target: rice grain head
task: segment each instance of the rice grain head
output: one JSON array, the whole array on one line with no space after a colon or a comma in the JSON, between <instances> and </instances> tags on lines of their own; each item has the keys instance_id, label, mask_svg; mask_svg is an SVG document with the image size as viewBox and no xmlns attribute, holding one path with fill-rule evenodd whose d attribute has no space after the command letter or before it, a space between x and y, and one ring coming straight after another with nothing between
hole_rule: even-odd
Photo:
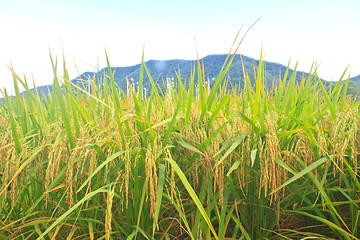
<instances>
[{"instance_id":1,"label":"rice grain head","mask_svg":"<svg viewBox=\"0 0 360 240\"><path fill-rule=\"evenodd\" d=\"M309 165L315 161L315 158L313 153L311 149L311 145L305 132L304 131L300 131L295 136L297 140L296 139L295 146L294 155L302 160L303 160L306 165ZM315 172L316 174L316 169Z\"/></svg>"},{"instance_id":2,"label":"rice grain head","mask_svg":"<svg viewBox=\"0 0 360 240\"><path fill-rule=\"evenodd\" d=\"M157 172L156 159L160 149L157 147L162 145L159 141L155 140L155 143L153 147L150 143L146 151L145 164L145 169L146 181L148 184L148 193L150 204L150 213L152 217L154 217L156 212L157 189L157 185L158 179Z\"/></svg>"},{"instance_id":3,"label":"rice grain head","mask_svg":"<svg viewBox=\"0 0 360 240\"><path fill-rule=\"evenodd\" d=\"M266 157L265 161L262 161L265 172L268 175L263 183L265 191L265 196L267 193L267 184L271 192L278 188L281 184L282 180L281 172L282 168L276 163L276 158L282 160L280 147L279 142L277 135L277 122L279 117L277 113L273 111L265 116L265 125L267 130L266 137L266 144L265 153ZM270 202L276 200L279 193L271 195Z\"/></svg>"},{"instance_id":4,"label":"rice grain head","mask_svg":"<svg viewBox=\"0 0 360 240\"><path fill-rule=\"evenodd\" d=\"M74 167L73 166L74 154L72 154L72 155L68 157L67 167L65 184L66 184L67 189L66 196L66 203L70 206L72 206L74 204L73 197L73 189L74 185L73 172Z\"/></svg>"},{"instance_id":5,"label":"rice grain head","mask_svg":"<svg viewBox=\"0 0 360 240\"><path fill-rule=\"evenodd\" d=\"M129 188L129 184L131 173L131 154L129 146L125 152L124 157L123 157L125 165L124 178L125 197L125 208L128 208L128 204Z\"/></svg>"},{"instance_id":6,"label":"rice grain head","mask_svg":"<svg viewBox=\"0 0 360 240\"><path fill-rule=\"evenodd\" d=\"M107 193L107 206L105 220L105 238L106 240L110 240L110 238L112 226L111 227L112 221L112 209L114 193L114 187L109 191Z\"/></svg>"}]
</instances>

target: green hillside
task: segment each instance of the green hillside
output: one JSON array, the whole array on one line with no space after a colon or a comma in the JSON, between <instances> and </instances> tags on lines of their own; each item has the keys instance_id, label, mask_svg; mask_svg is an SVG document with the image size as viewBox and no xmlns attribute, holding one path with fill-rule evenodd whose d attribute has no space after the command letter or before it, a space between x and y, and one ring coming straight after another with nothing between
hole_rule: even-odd
<instances>
[{"instance_id":1,"label":"green hillside","mask_svg":"<svg viewBox=\"0 0 360 240\"><path fill-rule=\"evenodd\" d=\"M155 82L163 89L166 78L174 78L175 83L177 80L177 74L181 73L181 79L189 79L193 70L195 70L195 82L197 82L197 60L182 60L178 59L174 60L150 60L145 62L145 64ZM255 82L254 71L254 66L258 66L259 60L244 56L241 58L238 53L228 71L227 79L231 84L228 86L238 86L243 87L244 79L243 66L251 81ZM226 60L227 55L224 54L220 55L209 55L199 60L200 64L204 66L205 79L209 79L216 78ZM115 72L114 78L117 85L124 90L126 89L126 79L133 79L135 83L139 80L140 72L140 64L128 67L120 67L112 68ZM277 63L269 62L265 62L266 69L264 78L270 87L274 81L278 82L280 75L282 79L287 67ZM104 68L95 74L90 72L83 73L81 76L73 81L77 82L81 79L103 79L104 74L108 70ZM150 88L150 82L146 72L144 75L144 87ZM306 77L309 73L298 72L296 78L297 82L301 81L302 75ZM290 68L288 78L289 79L293 71ZM214 81L209 84L213 85Z\"/></svg>"},{"instance_id":2,"label":"green hillside","mask_svg":"<svg viewBox=\"0 0 360 240\"><path fill-rule=\"evenodd\" d=\"M360 87L360 75L356 76L349 79L354 82L359 89Z\"/></svg>"}]
</instances>

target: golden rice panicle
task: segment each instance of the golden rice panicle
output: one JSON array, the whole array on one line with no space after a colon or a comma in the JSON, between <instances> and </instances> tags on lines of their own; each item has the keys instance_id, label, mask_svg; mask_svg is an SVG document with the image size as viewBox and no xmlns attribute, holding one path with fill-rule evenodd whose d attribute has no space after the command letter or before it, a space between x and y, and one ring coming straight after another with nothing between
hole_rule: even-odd
<instances>
[{"instance_id":1,"label":"golden rice panicle","mask_svg":"<svg viewBox=\"0 0 360 240\"><path fill-rule=\"evenodd\" d=\"M125 206L127 209L128 205L129 187L129 182L131 174L131 154L130 149L132 149L128 147L123 157L125 166L124 177L125 202Z\"/></svg>"},{"instance_id":2,"label":"golden rice panicle","mask_svg":"<svg viewBox=\"0 0 360 240\"><path fill-rule=\"evenodd\" d=\"M333 168L333 172L334 176L336 175L337 171L337 169L342 170L344 167L344 155L348 145L352 146L349 142L348 130L349 128L349 120L354 117L351 112L351 108L347 111L339 112L335 120L330 126L330 134L331 143L333 147L333 155L335 167ZM340 175L340 179L344 176Z\"/></svg>"},{"instance_id":3,"label":"golden rice panicle","mask_svg":"<svg viewBox=\"0 0 360 240\"><path fill-rule=\"evenodd\" d=\"M90 150L86 152L88 155L90 160L89 163L87 174L87 178L89 178L95 169L96 168L97 154L95 151L95 150L90 151ZM88 184L88 190L91 191L91 178ZM84 163L85 165L85 162Z\"/></svg>"},{"instance_id":4,"label":"golden rice panicle","mask_svg":"<svg viewBox=\"0 0 360 240\"><path fill-rule=\"evenodd\" d=\"M197 124L198 124L198 119L200 115L200 106L199 104L196 104L192 105L192 106L190 110L190 125Z\"/></svg>"},{"instance_id":5,"label":"golden rice panicle","mask_svg":"<svg viewBox=\"0 0 360 240\"><path fill-rule=\"evenodd\" d=\"M320 156L325 156L328 151L327 143L328 144L326 137L325 128L325 125L324 121L320 121L316 126L317 132L316 143L318 147Z\"/></svg>"},{"instance_id":6,"label":"golden rice panicle","mask_svg":"<svg viewBox=\"0 0 360 240\"><path fill-rule=\"evenodd\" d=\"M254 145L255 149L258 149L258 153L260 165L261 176L260 183L260 187L258 192L259 196L259 198L262 193L262 189L264 189L264 193L266 196L268 187L267 182L268 184L269 180L268 168L263 165L266 164L266 154L265 150L266 146L264 141L263 141L261 137L259 137L255 140L256 144ZM245 160L247 160L251 157L249 156L250 157Z\"/></svg>"},{"instance_id":7,"label":"golden rice panicle","mask_svg":"<svg viewBox=\"0 0 360 240\"><path fill-rule=\"evenodd\" d=\"M175 109L175 105L172 99L173 98L165 98L165 102L164 100L163 105L162 107L164 112L167 117L173 116L171 115L173 114Z\"/></svg>"},{"instance_id":8,"label":"golden rice panicle","mask_svg":"<svg viewBox=\"0 0 360 240\"><path fill-rule=\"evenodd\" d=\"M219 159L212 161L213 163L210 169L214 169L213 172L215 173L214 176L214 185L213 189L215 195L216 191L220 192L219 193L219 202L220 206L223 202L224 184L224 172L225 164L224 162L218 165L217 164ZM219 151L220 147L220 143L222 142L221 137L216 137L212 142L212 144L206 149L208 149L207 154L207 156L211 161L210 156L214 155ZM231 161L233 154L231 153L229 157L230 161Z\"/></svg>"},{"instance_id":9,"label":"golden rice panicle","mask_svg":"<svg viewBox=\"0 0 360 240\"><path fill-rule=\"evenodd\" d=\"M282 181L281 171L282 169L276 162L277 158L281 160L281 153L280 149L279 140L277 136L277 122L279 117L277 113L273 111L265 116L265 124L267 131L266 136L265 161L262 161L263 166L262 167L266 172L267 176L263 184L265 191L265 196L267 193L267 184L271 192L277 189L281 185ZM278 193L271 196L271 201L277 199Z\"/></svg>"},{"instance_id":10,"label":"golden rice panicle","mask_svg":"<svg viewBox=\"0 0 360 240\"><path fill-rule=\"evenodd\" d=\"M250 156L251 150L251 139L248 135L245 139L243 144L241 144L240 158L242 159L242 160L237 170L237 174L239 186L242 191L243 189L243 184L244 182L245 184L247 175L246 174L246 170L249 163Z\"/></svg>"},{"instance_id":11,"label":"golden rice panicle","mask_svg":"<svg viewBox=\"0 0 360 240\"><path fill-rule=\"evenodd\" d=\"M5 165L4 174L2 177L0 174L1 180L2 180L4 189L0 189L1 190L3 191L4 200L5 200L8 194L8 190L10 193L10 197L12 205L13 206L15 205L15 201L18 197L17 194L19 194L18 187L18 182L29 169L29 168L25 166L21 172L15 175L15 174L19 169L21 165L29 156L27 155L28 153L28 148L24 146L23 145L22 152L19 154L15 152L17 151L13 148L9 148L8 151L8 157L5 159L9 159ZM2 203L5 204L5 202Z\"/></svg>"},{"instance_id":12,"label":"golden rice panicle","mask_svg":"<svg viewBox=\"0 0 360 240\"><path fill-rule=\"evenodd\" d=\"M15 151L13 151L13 152L11 155L11 160L10 158L11 163L10 168L10 176L13 176L18 169L20 165L20 163L22 156L21 157L22 153L20 156L17 155ZM10 189L11 195L11 201L13 206L14 206L15 200L16 189L18 180L18 176L16 176L12 181L10 185L11 191ZM23 150L24 152L24 149Z\"/></svg>"},{"instance_id":13,"label":"golden rice panicle","mask_svg":"<svg viewBox=\"0 0 360 240\"><path fill-rule=\"evenodd\" d=\"M301 131L297 133L295 137L296 137L295 148L294 153L295 157L297 157L301 159L307 166L315 161L315 159L309 140L305 132L303 131Z\"/></svg>"},{"instance_id":14,"label":"golden rice panicle","mask_svg":"<svg viewBox=\"0 0 360 240\"><path fill-rule=\"evenodd\" d=\"M125 195L124 184L125 186L124 173L123 171L118 171L116 181L118 184L116 186L118 190L117 189L117 193L121 196L117 199L119 200L118 203L119 204L121 208L121 212L125 211L124 210L124 207L126 203L126 200L127 196ZM116 206L118 206L117 204Z\"/></svg>"},{"instance_id":15,"label":"golden rice panicle","mask_svg":"<svg viewBox=\"0 0 360 240\"><path fill-rule=\"evenodd\" d=\"M251 125L246 121L241 121L243 122L243 126L242 130L244 133L245 134L249 136L252 133L253 129ZM250 108L248 108L244 111L244 115L247 117L251 119L252 113Z\"/></svg>"},{"instance_id":16,"label":"golden rice panicle","mask_svg":"<svg viewBox=\"0 0 360 240\"><path fill-rule=\"evenodd\" d=\"M4 166L4 168L2 172L0 172L0 176L3 182L4 185L5 183L4 179L7 174L7 172L5 169L9 163L8 159L10 159L11 151L12 147L8 139L11 139L11 131L9 128L5 129L6 128L1 129L0 127L0 130L4 130L0 132L0 166ZM3 120L7 121L6 120L4 115L3 117L2 114L0 114L0 123L1 125ZM2 125L6 126L5 123L5 122L3 122L4 124ZM2 120L1 118L2 116L3 118Z\"/></svg>"},{"instance_id":17,"label":"golden rice panicle","mask_svg":"<svg viewBox=\"0 0 360 240\"><path fill-rule=\"evenodd\" d=\"M114 193L114 187L109 191L107 193L107 203L106 201L107 206L105 220L105 238L106 240L110 240L111 231L112 227L111 228L112 220L112 209Z\"/></svg>"},{"instance_id":18,"label":"golden rice panicle","mask_svg":"<svg viewBox=\"0 0 360 240\"><path fill-rule=\"evenodd\" d=\"M180 219L181 219L181 215L185 213L184 207L182 203L183 203L184 199L181 198L182 195L181 194L179 189L175 187L173 196L174 198L174 203L176 203L176 206L177 204L180 210L179 212L178 210L179 218Z\"/></svg>"},{"instance_id":19,"label":"golden rice panicle","mask_svg":"<svg viewBox=\"0 0 360 240\"><path fill-rule=\"evenodd\" d=\"M192 125L190 123L189 127L184 128L183 133L184 137L185 135L187 139L194 141L191 143L195 145L200 145L206 138L206 132L203 127L198 126L198 124ZM201 167L204 166L204 170L206 171L207 169L212 167L209 157L200 156L195 159L194 166L194 171L191 171L194 186L196 189L199 185L199 172ZM186 148L183 151L187 152Z\"/></svg>"},{"instance_id":20,"label":"golden rice panicle","mask_svg":"<svg viewBox=\"0 0 360 240\"><path fill-rule=\"evenodd\" d=\"M156 212L157 188L157 184L158 180L157 171L156 160L158 153L162 150L158 148L162 144L156 140L154 141L154 145L153 147L150 143L146 151L145 163L145 167L146 183L147 181L149 187L148 190L149 190L148 195L150 203L150 215L154 217Z\"/></svg>"},{"instance_id":21,"label":"golden rice panicle","mask_svg":"<svg viewBox=\"0 0 360 240\"><path fill-rule=\"evenodd\" d=\"M359 119L358 116L354 122L353 126L353 130L352 134L353 134L351 139L353 139L351 143L352 145L352 154L354 162L354 168L357 169L358 169L358 163L359 159L358 156L359 152L360 138L358 133L359 129L358 130L359 123Z\"/></svg>"},{"instance_id":22,"label":"golden rice panicle","mask_svg":"<svg viewBox=\"0 0 360 240\"><path fill-rule=\"evenodd\" d=\"M347 147L348 141L345 136L345 132L347 131L348 125L349 116L351 113L351 111L347 112L341 112L337 114L337 117L334 122L331 126L331 141L334 148L333 150L334 158L337 167L340 167L342 170L343 163L343 159L345 151Z\"/></svg>"},{"instance_id":23,"label":"golden rice panicle","mask_svg":"<svg viewBox=\"0 0 360 240\"><path fill-rule=\"evenodd\" d=\"M3 186L2 192L3 196L2 207L4 207L5 201L7 198L8 194L9 184L11 173L9 175L9 173L11 169L11 165L10 161L6 161L4 165L5 165L3 172L2 180ZM7 151L6 155L6 159L10 159L12 158L11 156L16 153L15 152L14 148L9 148Z\"/></svg>"},{"instance_id":24,"label":"golden rice panicle","mask_svg":"<svg viewBox=\"0 0 360 240\"><path fill-rule=\"evenodd\" d=\"M219 197L218 201L219 205L222 205L224 197L224 164L220 164L215 167L214 184L214 194L216 194L216 191L218 187Z\"/></svg>"},{"instance_id":25,"label":"golden rice panicle","mask_svg":"<svg viewBox=\"0 0 360 240\"><path fill-rule=\"evenodd\" d=\"M166 178L169 185L170 193L168 193L170 199L173 204L175 200L176 183L175 176L176 175L175 171L171 166L171 165L167 160L165 164L166 170L167 173L168 171L170 175L171 176ZM165 151L166 151L166 154L167 158L172 159L172 156L170 151L168 147Z\"/></svg>"},{"instance_id":26,"label":"golden rice panicle","mask_svg":"<svg viewBox=\"0 0 360 240\"><path fill-rule=\"evenodd\" d=\"M55 178L59 172L59 167L61 163L61 160L66 159L67 159L67 154L63 152L66 148L65 144L61 137L62 136L58 136L54 135L55 142L49 147L48 151L49 151L47 158L49 159L46 169L45 176L45 182L44 180L45 185L45 189L49 190L48 188L51 183ZM47 206L47 202L49 191L46 191L45 196L45 200Z\"/></svg>"},{"instance_id":27,"label":"golden rice panicle","mask_svg":"<svg viewBox=\"0 0 360 240\"><path fill-rule=\"evenodd\" d=\"M338 167L339 165L340 169L343 169L343 163L345 151L347 147L348 141L349 140L345 137L346 129L347 129L348 115L344 113L343 113L339 115L339 118L335 128L336 129L335 134L337 142L336 146L336 150L335 150L337 157L336 156Z\"/></svg>"},{"instance_id":28,"label":"golden rice panicle","mask_svg":"<svg viewBox=\"0 0 360 240\"><path fill-rule=\"evenodd\" d=\"M352 160L355 167L354 169L357 169L357 138L357 121L358 111L355 107L351 107L345 112L341 112L336 120L333 128L334 130L334 134L332 140L334 147L334 151L336 166L334 169L334 176L337 168L341 171L344 169L344 162L347 149L349 148L349 154ZM344 177L342 173L339 178L341 179Z\"/></svg>"},{"instance_id":29,"label":"golden rice panicle","mask_svg":"<svg viewBox=\"0 0 360 240\"><path fill-rule=\"evenodd\" d=\"M73 155L68 157L67 166L66 176L65 183L67 189L66 196L66 203L71 206L74 203L73 198L73 159L74 154L71 154Z\"/></svg>"},{"instance_id":30,"label":"golden rice panicle","mask_svg":"<svg viewBox=\"0 0 360 240\"><path fill-rule=\"evenodd\" d=\"M348 114L349 120L349 131L348 135L349 141L351 159L353 159L354 169L357 169L357 165L358 157L357 159L358 147L358 126L359 122L358 113L358 109L354 107L353 107L349 110Z\"/></svg>"}]
</instances>

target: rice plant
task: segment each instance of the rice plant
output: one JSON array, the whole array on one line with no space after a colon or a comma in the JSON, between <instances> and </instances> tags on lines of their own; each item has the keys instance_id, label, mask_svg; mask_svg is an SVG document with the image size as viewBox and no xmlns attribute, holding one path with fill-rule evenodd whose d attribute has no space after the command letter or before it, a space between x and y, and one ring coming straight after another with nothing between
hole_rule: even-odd
<instances>
[{"instance_id":1,"label":"rice plant","mask_svg":"<svg viewBox=\"0 0 360 240\"><path fill-rule=\"evenodd\" d=\"M359 126L359 103L345 94L348 82L343 80L345 73L337 83L325 84L317 75L315 69L311 69L310 75L299 83L295 81L296 71L288 78L288 72L269 90L266 83L263 59L254 67L255 79L244 76L244 88L239 91L228 86L226 74L238 48L231 50L212 88L207 90L204 68L200 61L195 64L190 79L182 79L179 72L176 89L163 92L154 82L142 58L139 87L143 85L143 78L146 73L153 87L147 98L133 89L131 95L124 94L116 85L109 59L107 57L108 72L102 78L84 79L91 82L91 92L83 85L76 85L69 80L65 62L60 76L56 58L51 57L54 79L52 93L45 95L37 90L30 91L27 80L19 77L12 68L15 96L9 96L4 89L5 104L0 104L0 239L310 239L360 239ZM19 85L26 89L26 94L19 91Z\"/></svg>"}]
</instances>

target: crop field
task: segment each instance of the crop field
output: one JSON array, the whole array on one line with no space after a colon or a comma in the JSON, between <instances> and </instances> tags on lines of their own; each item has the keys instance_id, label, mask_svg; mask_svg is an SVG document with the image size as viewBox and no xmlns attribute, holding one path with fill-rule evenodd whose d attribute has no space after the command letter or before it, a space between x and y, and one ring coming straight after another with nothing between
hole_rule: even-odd
<instances>
[{"instance_id":1,"label":"crop field","mask_svg":"<svg viewBox=\"0 0 360 240\"><path fill-rule=\"evenodd\" d=\"M31 92L27 80L13 72L15 96L10 96L3 90L5 102L0 105L0 239L253 239L360 239L360 193L359 160L360 136L359 102L346 95L347 80L324 84L313 69L309 76L300 82L295 81L295 71L288 80L287 71L269 90L264 83L264 60L254 67L256 80L244 76L245 86L242 90L226 87L228 69L234 55L230 54L210 90L204 82L206 76L200 61L193 66L193 75L188 79L182 79L180 71L175 86L169 91L161 91L155 84L142 60L139 89L142 89L142 77L147 74L153 86L146 99L137 90L128 95L117 88L108 58L108 75L106 79L91 79L91 91L87 93L86 86L73 85L69 80L64 59L64 69L58 70L56 58L51 58L54 74L53 92L45 96L36 90ZM25 88L26 94L20 93L19 87Z\"/></svg>"}]
</instances>

